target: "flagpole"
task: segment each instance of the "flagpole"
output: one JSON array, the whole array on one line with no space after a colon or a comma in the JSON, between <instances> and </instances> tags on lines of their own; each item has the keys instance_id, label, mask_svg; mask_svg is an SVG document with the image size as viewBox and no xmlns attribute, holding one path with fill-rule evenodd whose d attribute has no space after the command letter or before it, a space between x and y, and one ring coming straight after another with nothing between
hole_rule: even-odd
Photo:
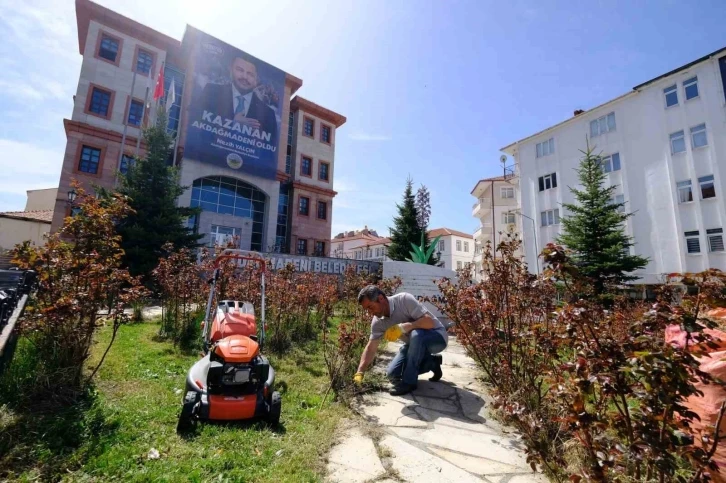
<instances>
[{"instance_id":1,"label":"flagpole","mask_svg":"<svg viewBox=\"0 0 726 483\"><path fill-rule=\"evenodd\" d=\"M131 87L131 91L128 106L128 111L124 113L125 118L123 121L124 126L123 131L121 143L121 147L119 151L118 166L115 184L118 180L118 172L120 171L121 163L123 156L125 148L125 143L127 134L128 120L128 116L130 113L134 92L135 83L137 74L136 70L134 70Z\"/></svg>"},{"instance_id":2,"label":"flagpole","mask_svg":"<svg viewBox=\"0 0 726 483\"><path fill-rule=\"evenodd\" d=\"M142 115L142 126L146 126L145 119L146 121L146 112L150 87L147 82L146 92L145 95L143 108ZM141 129L137 138L135 156L137 157L139 156L140 144L142 136Z\"/></svg>"},{"instance_id":3,"label":"flagpole","mask_svg":"<svg viewBox=\"0 0 726 483\"><path fill-rule=\"evenodd\" d=\"M182 120L183 112L181 104L181 99L180 102L179 117L178 121L177 128L175 132L175 139L173 155L172 166L176 166L177 153L180 134L180 130L182 125ZM183 93L183 88L182 91ZM173 103L172 106L173 108Z\"/></svg>"}]
</instances>

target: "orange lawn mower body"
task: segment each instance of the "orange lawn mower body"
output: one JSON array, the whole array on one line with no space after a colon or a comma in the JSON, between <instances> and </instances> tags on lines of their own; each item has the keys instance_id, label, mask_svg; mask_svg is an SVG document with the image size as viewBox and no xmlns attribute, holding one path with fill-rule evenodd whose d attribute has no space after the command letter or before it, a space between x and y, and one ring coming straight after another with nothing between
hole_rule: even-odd
<instances>
[{"instance_id":1,"label":"orange lawn mower body","mask_svg":"<svg viewBox=\"0 0 726 483\"><path fill-rule=\"evenodd\" d=\"M188 371L182 409L177 429L181 431L191 428L198 420L227 420L264 419L274 426L279 423L281 408L281 395L274 391L275 371L261 352L265 337L265 260L258 256L242 255L239 251L227 250L215 260L215 267L204 319L202 323L205 355ZM261 281L261 323L257 326L252 303L230 300L219 301L214 309L215 288L221 273L219 264L228 260L240 260L258 264Z\"/></svg>"}]
</instances>

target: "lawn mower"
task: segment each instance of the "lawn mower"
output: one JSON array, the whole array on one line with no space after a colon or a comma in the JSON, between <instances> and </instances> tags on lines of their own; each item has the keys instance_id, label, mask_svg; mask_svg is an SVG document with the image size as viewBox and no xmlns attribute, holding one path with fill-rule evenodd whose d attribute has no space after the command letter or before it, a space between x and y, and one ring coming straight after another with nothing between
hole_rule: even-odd
<instances>
[{"instance_id":1,"label":"lawn mower","mask_svg":"<svg viewBox=\"0 0 726 483\"><path fill-rule=\"evenodd\" d=\"M281 395L274 391L275 372L266 357L261 354L265 339L265 260L259 257L224 253L215 260L213 276L209 282L211 286L202 327L204 356L190 368L186 380L186 389L177 429L183 431L190 429L199 420L230 421L252 419L263 419L274 426L279 423L281 408ZM228 260L243 260L258 264L261 278L261 314L260 333L259 337L252 303L232 300L219 301L212 316L216 287L221 271L220 264Z\"/></svg>"}]
</instances>

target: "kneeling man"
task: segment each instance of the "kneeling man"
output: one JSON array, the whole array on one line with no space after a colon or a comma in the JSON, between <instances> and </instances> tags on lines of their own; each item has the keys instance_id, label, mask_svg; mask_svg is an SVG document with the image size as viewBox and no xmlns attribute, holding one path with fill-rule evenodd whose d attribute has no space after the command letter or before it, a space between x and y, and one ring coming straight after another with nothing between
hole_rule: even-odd
<instances>
[{"instance_id":1,"label":"kneeling man","mask_svg":"<svg viewBox=\"0 0 726 483\"><path fill-rule=\"evenodd\" d=\"M446 348L448 341L448 334L443 324L423 305L410 293L398 293L388 298L376 285L369 285L359 292L358 302L372 317L370 339L362 355L355 378L359 384L362 380L364 371L371 364L381 339L385 335L387 340L401 339L404 343L398 353L389 365L387 371L388 378L394 385L391 395L402 395L413 391L417 386L418 375L432 371L434 376L428 380L437 381L442 377L441 365L442 357L438 354Z\"/></svg>"}]
</instances>

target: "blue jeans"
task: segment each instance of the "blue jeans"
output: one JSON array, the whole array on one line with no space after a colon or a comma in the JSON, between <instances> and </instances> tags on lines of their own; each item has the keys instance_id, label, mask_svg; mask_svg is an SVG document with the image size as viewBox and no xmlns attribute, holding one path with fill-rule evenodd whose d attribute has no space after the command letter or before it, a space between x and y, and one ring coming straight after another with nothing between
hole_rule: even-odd
<instances>
[{"instance_id":1,"label":"blue jeans","mask_svg":"<svg viewBox=\"0 0 726 483\"><path fill-rule=\"evenodd\" d=\"M446 347L446 343L443 337L438 331L431 329L414 329L410 335L410 342L403 345L389 365L387 369L387 377L393 382L400 380L407 384L412 385L417 385L418 375L431 371L435 368L436 364L432 355L443 351Z\"/></svg>"}]
</instances>

